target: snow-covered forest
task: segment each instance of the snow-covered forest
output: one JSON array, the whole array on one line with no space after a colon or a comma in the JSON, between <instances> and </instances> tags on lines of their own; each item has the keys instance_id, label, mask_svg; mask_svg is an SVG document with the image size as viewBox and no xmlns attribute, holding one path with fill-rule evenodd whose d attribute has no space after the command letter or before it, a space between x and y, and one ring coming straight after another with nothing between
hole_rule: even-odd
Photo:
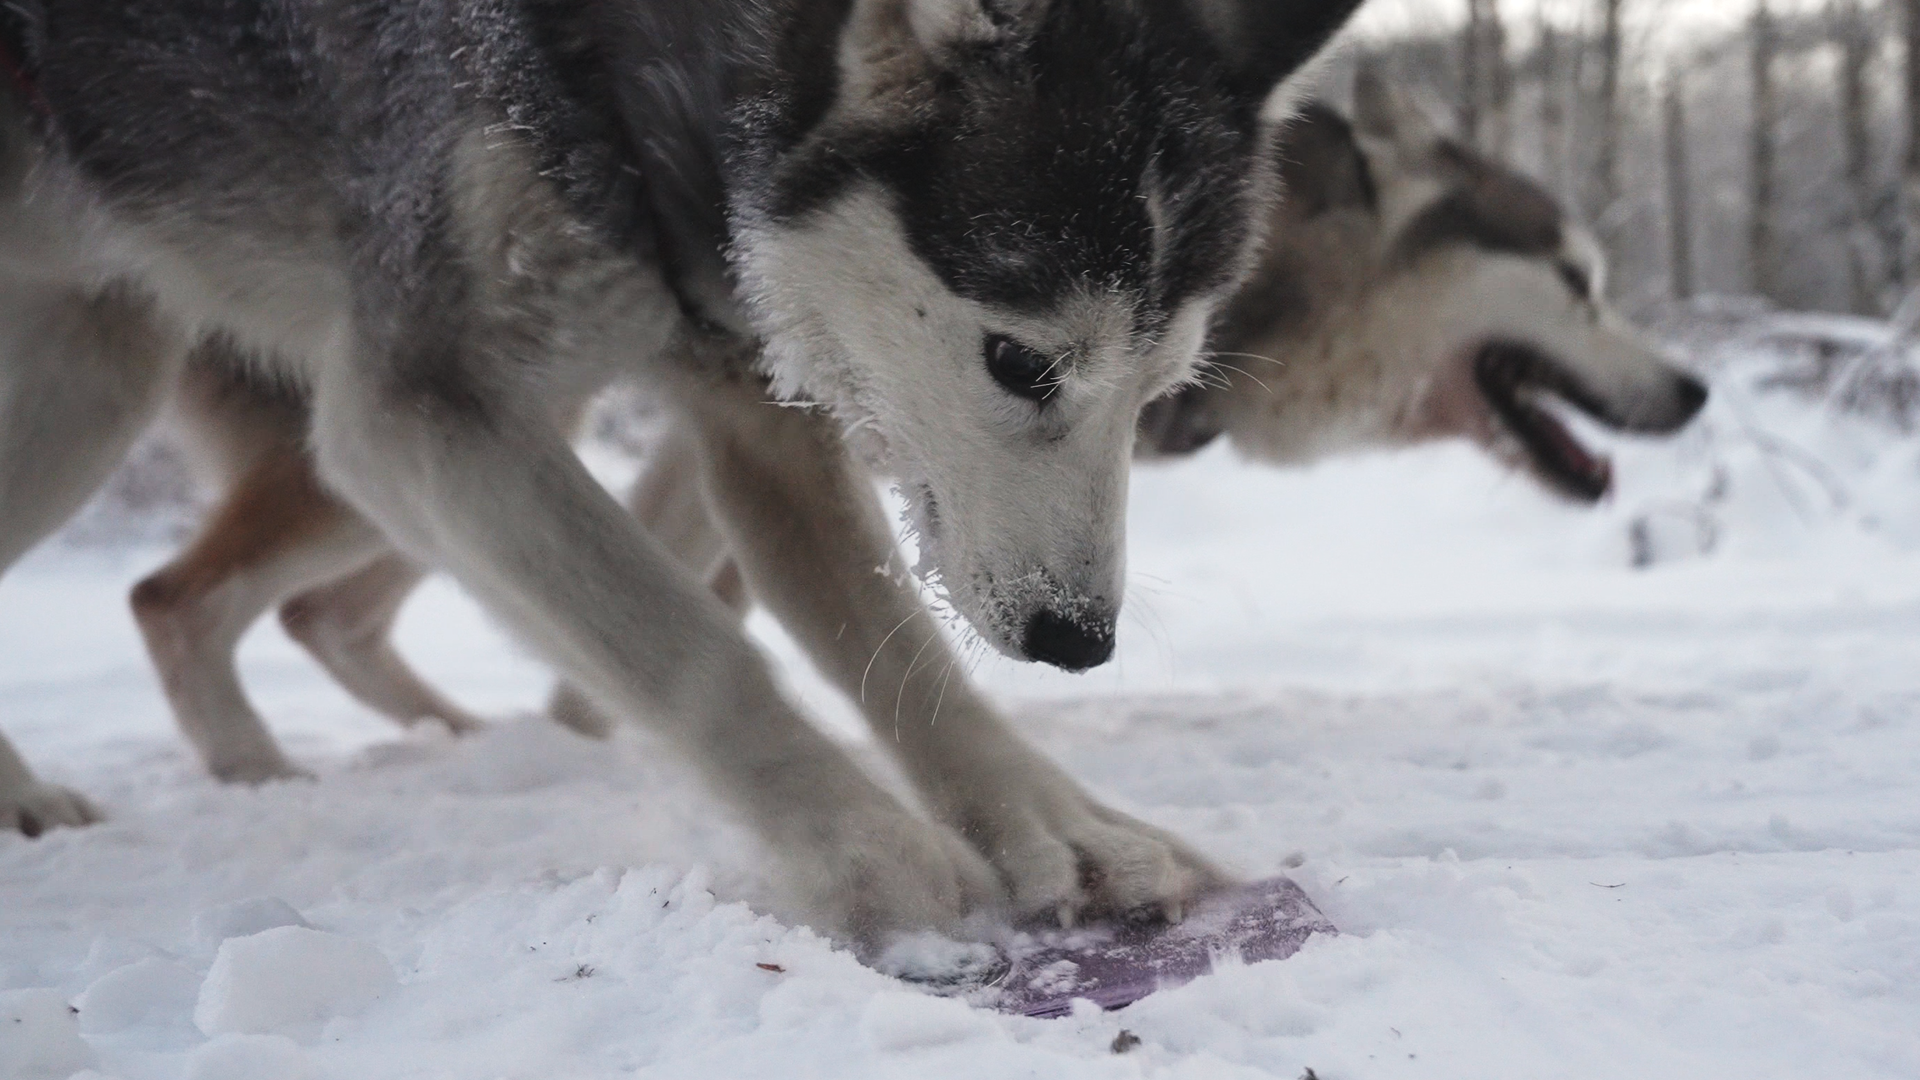
<instances>
[{"instance_id":1,"label":"snow-covered forest","mask_svg":"<svg viewBox=\"0 0 1920 1080\"><path fill-rule=\"evenodd\" d=\"M1917 94L1905 61L1915 19L1906 0L1385 0L1363 13L1360 55L1382 57L1401 84L1416 88L1473 143L1526 165L1601 233L1615 260L1617 297L1645 311L1713 294L1757 297L1786 309L1889 315L1920 277L1919 168L1908 101Z\"/></svg>"}]
</instances>

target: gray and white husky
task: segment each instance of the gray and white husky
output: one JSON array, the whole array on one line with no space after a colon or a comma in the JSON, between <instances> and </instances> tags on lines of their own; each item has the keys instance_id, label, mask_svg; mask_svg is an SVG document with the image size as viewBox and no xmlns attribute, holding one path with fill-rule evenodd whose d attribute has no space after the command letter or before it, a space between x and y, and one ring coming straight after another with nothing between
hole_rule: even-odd
<instances>
[{"instance_id":1,"label":"gray and white husky","mask_svg":"<svg viewBox=\"0 0 1920 1080\"><path fill-rule=\"evenodd\" d=\"M1353 122L1322 106L1308 106L1290 126L1278 158L1287 198L1270 209L1269 243L1259 267L1217 322L1211 347L1216 375L1152 403L1142 416L1139 451L1145 457L1187 454L1221 436L1252 459L1291 465L1342 452L1465 437L1567 499L1589 503L1604 497L1613 481L1609 462L1581 445L1553 410L1559 401L1618 431L1668 433L1687 423L1707 400L1706 386L1677 367L1607 304L1600 248L1543 189L1513 169L1441 135L1422 111L1368 68L1356 80Z\"/></svg>"},{"instance_id":2,"label":"gray and white husky","mask_svg":"<svg viewBox=\"0 0 1920 1080\"><path fill-rule=\"evenodd\" d=\"M1217 328L1218 378L1147 406L1135 452L1149 458L1189 452L1223 433L1253 455L1285 463L1340 451L1461 435L1528 469L1554 492L1591 499L1608 478L1603 463L1568 437L1531 441L1507 427L1498 402L1521 391L1519 382L1483 381L1482 358L1495 348L1526 349L1598 389L1579 395L1617 424L1664 431L1697 408L1704 389L1669 365L1606 307L1597 257L1546 196L1512 170L1445 142L1419 111L1365 74L1356 95L1360 130L1324 106L1307 105L1272 149L1290 194L1270 215L1259 266L1228 309L1236 318ZM358 516L319 485L303 441L306 421L302 399L252 371L231 348L212 340L193 353L172 403L190 451L226 496L194 544L134 590L134 608L175 713L212 771L225 779L258 780L294 773L240 689L233 654L241 633L276 603L285 628L363 702L405 724L431 719L463 732L481 723L420 680L390 646L390 623L422 572L407 559L389 553L336 582L301 590L313 546L324 546ZM737 610L747 603L740 570L702 498L696 447L672 435L658 445L629 502L652 533ZM1383 205L1449 206L1455 228L1414 258L1392 235ZM1531 275L1548 301L1502 323L1485 318L1503 309L1485 292L1494 268ZM585 732L603 734L608 723L584 696L568 688L555 698L555 717ZM1527 234L1560 239L1531 246L1501 240L1503 215L1516 207L1534 216ZM1462 269L1446 280L1481 283L1461 290L1416 287L1439 263ZM1408 334L1398 306L1373 302L1378 295L1410 295L1425 313ZM942 666L941 698L950 688L956 713L978 705ZM915 710L899 696L862 694L889 710ZM784 564L795 574L809 571L803 560ZM1391 349L1390 372L1377 362Z\"/></svg>"},{"instance_id":3,"label":"gray and white husky","mask_svg":"<svg viewBox=\"0 0 1920 1080\"><path fill-rule=\"evenodd\" d=\"M1179 909L1216 872L1172 837L1100 805L978 703L900 728L896 746L932 817L914 815L795 713L726 609L606 495L567 446L566 417L593 390L624 374L670 401L692 443L703 497L751 586L852 690L865 674L916 699L946 659L932 620L900 586L872 573L892 552L857 459L903 480L934 578L983 639L1011 655L1079 668L1105 660L1121 593L1122 513L1136 418L1145 403L1190 379L1210 318L1247 269L1272 187L1267 120L1288 110L1288 78L1321 47L1358 0L258 0L28 0L4 8L30 88L0 108L0 559L9 564L74 510L142 430L196 342L220 337L311 402L310 448L322 481L365 518L305 547L298 574L320 583L362 564L388 538L418 562L447 570L608 713L645 719L676 740L783 859L814 919L867 938L894 927L946 926L1011 904L1016 914ZM36 782L11 752L0 758L0 804L8 814L81 815L86 808ZM783 398L820 411L763 407L761 372Z\"/></svg>"}]
</instances>

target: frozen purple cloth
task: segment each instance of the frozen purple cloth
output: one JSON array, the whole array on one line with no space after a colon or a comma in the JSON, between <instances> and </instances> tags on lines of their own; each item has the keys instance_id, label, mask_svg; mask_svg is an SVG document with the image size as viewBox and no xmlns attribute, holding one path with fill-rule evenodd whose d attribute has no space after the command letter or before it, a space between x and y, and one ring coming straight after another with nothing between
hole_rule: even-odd
<instances>
[{"instance_id":1,"label":"frozen purple cloth","mask_svg":"<svg viewBox=\"0 0 1920 1080\"><path fill-rule=\"evenodd\" d=\"M1245 962L1287 958L1297 952L1313 933L1334 934L1334 928L1292 880L1282 877L1231 887L1198 901L1178 926L1160 922L1102 924L1072 931L1050 930L1022 934L1002 946L1007 962L1004 975L966 997L1004 1012L1044 1018L1066 1015L1075 999L1087 999L1107 1010L1122 1008L1159 990L1179 986L1211 972L1217 957L1233 955Z\"/></svg>"}]
</instances>

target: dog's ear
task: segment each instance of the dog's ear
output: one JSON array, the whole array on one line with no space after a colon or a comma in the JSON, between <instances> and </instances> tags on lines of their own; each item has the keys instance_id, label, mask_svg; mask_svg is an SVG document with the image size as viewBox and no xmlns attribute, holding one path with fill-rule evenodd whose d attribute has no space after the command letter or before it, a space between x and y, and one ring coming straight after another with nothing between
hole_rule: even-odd
<instances>
[{"instance_id":1,"label":"dog's ear","mask_svg":"<svg viewBox=\"0 0 1920 1080\"><path fill-rule=\"evenodd\" d=\"M1440 134L1426 114L1391 83L1378 63L1370 61L1361 64L1355 76L1354 89L1354 119L1360 133L1369 138L1385 141L1401 147L1424 149L1440 141Z\"/></svg>"},{"instance_id":2,"label":"dog's ear","mask_svg":"<svg viewBox=\"0 0 1920 1080\"><path fill-rule=\"evenodd\" d=\"M1225 432L1225 420L1217 406L1217 395L1201 385L1191 385L1152 401L1144 407L1138 421L1136 435L1141 456L1156 458L1190 455L1207 446Z\"/></svg>"},{"instance_id":3,"label":"dog's ear","mask_svg":"<svg viewBox=\"0 0 1920 1080\"><path fill-rule=\"evenodd\" d=\"M1273 151L1281 183L1284 213L1302 221L1339 209L1377 210L1378 194L1368 162L1348 121L1323 103L1308 103L1283 128Z\"/></svg>"},{"instance_id":4,"label":"dog's ear","mask_svg":"<svg viewBox=\"0 0 1920 1080\"><path fill-rule=\"evenodd\" d=\"M1235 89L1246 96L1266 101L1320 52L1359 6L1360 0L1186 0L1227 59Z\"/></svg>"},{"instance_id":5,"label":"dog's ear","mask_svg":"<svg viewBox=\"0 0 1920 1080\"><path fill-rule=\"evenodd\" d=\"M852 13L842 34L842 88L847 97L886 109L906 108L931 85L938 70L1021 40L1043 13L1048 0L852 0Z\"/></svg>"},{"instance_id":6,"label":"dog's ear","mask_svg":"<svg viewBox=\"0 0 1920 1080\"><path fill-rule=\"evenodd\" d=\"M1008 40L1038 17L1047 0L906 0L908 25L923 49L936 56L957 48L989 47Z\"/></svg>"}]
</instances>

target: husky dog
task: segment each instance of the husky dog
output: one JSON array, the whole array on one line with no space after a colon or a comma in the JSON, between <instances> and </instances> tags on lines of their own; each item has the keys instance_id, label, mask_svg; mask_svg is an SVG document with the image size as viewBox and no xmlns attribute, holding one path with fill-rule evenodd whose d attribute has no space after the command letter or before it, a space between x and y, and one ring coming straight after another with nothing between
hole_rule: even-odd
<instances>
[{"instance_id":1,"label":"husky dog","mask_svg":"<svg viewBox=\"0 0 1920 1080\"><path fill-rule=\"evenodd\" d=\"M802 629L821 665L856 690L865 671L916 698L948 659L932 618L902 586L872 573L892 552L860 464L903 479L927 554L922 568L986 642L1014 656L1082 669L1107 659L1120 592L1125 478L1139 409L1191 377L1209 320L1248 267L1274 177L1264 165L1270 119L1290 109L1289 77L1321 48L1358 0L411 0L66 0L24 4L24 69L33 86L0 113L0 558L8 564L75 509L144 427L195 343L217 334L311 401L310 446L320 479L369 523L311 545L307 584L337 579L393 542L419 563L444 568L609 714L644 718L676 740L779 855L813 918L867 940L896 927L952 926L974 913L1177 912L1216 872L1172 837L1103 806L1019 739L982 703L900 723L895 743L934 820L911 814L786 704L729 612L596 485L567 444L566 417L583 397L623 373L669 401L695 447L702 494L754 594ZM70 815L11 756L0 764L0 803L12 813ZM780 396L819 411L763 407L762 372Z\"/></svg>"},{"instance_id":2,"label":"husky dog","mask_svg":"<svg viewBox=\"0 0 1920 1080\"><path fill-rule=\"evenodd\" d=\"M1602 278L1593 247L1563 223L1552 201L1512 171L1441 140L1421 114L1367 71L1356 90L1361 133L1324 105L1307 105L1272 150L1290 194L1273 213L1258 268L1218 329L1220 348L1262 352L1218 358L1220 381L1163 398L1144 411L1137 453L1147 458L1190 452L1223 432L1251 452L1280 461L1451 435L1472 437L1503 457L1525 451L1524 462L1554 492L1592 498L1604 467L1569 438L1533 443L1506 427L1481 371L1495 339L1530 348L1602 388L1615 405L1601 416L1639 415L1641 428L1676 424L1697 407L1704 390L1660 360L1608 311L1596 286L1579 286L1593 306L1550 302L1495 333L1448 317L1446 296L1425 300L1439 311L1401 344L1390 378L1373 359L1399 334L1398 307L1369 302L1371 292L1401 290L1443 252L1475 278L1487 265L1523 258L1550 295ZM391 621L422 572L391 552L343 580L288 597L309 558L353 513L320 486L302 443L304 401L257 374L217 338L190 358L175 404L195 455L228 494L198 540L177 559L134 589L133 606L177 715L212 772L226 779L256 780L293 773L239 689L232 652L245 628L277 601L286 630L367 705L407 725L431 717L459 733L480 723L415 677L388 642ZM629 503L653 535L738 612L747 602L739 570L701 497L696 447L672 434L657 445ZM1380 207L1419 202L1480 222L1413 258L1388 234ZM1503 220L1494 209L1534 214L1533 234L1564 230L1560 248L1490 244ZM605 734L608 722L580 693L564 688L553 702L556 718L588 734ZM1408 401L1428 402L1452 394L1452 409L1414 408L1418 422L1407 422ZM1489 311L1493 300L1469 295L1472 311ZM1646 420L1650 401L1664 419Z\"/></svg>"},{"instance_id":3,"label":"husky dog","mask_svg":"<svg viewBox=\"0 0 1920 1080\"><path fill-rule=\"evenodd\" d=\"M1420 110L1368 69L1356 80L1354 124L1324 106L1309 106L1288 130L1279 165L1288 197L1270 210L1269 243L1259 268L1217 322L1212 345L1217 376L1153 402L1142 415L1139 451L1144 457L1188 454L1222 435L1249 457L1278 464L1303 463L1334 453L1465 436L1569 500L1597 502L1612 485L1610 464L1582 446L1544 402L1558 399L1616 430L1666 434L1685 424L1702 408L1708 393L1701 381L1677 369L1606 303L1601 251L1588 234L1569 223L1555 199L1517 172L1440 135Z\"/></svg>"}]
</instances>

